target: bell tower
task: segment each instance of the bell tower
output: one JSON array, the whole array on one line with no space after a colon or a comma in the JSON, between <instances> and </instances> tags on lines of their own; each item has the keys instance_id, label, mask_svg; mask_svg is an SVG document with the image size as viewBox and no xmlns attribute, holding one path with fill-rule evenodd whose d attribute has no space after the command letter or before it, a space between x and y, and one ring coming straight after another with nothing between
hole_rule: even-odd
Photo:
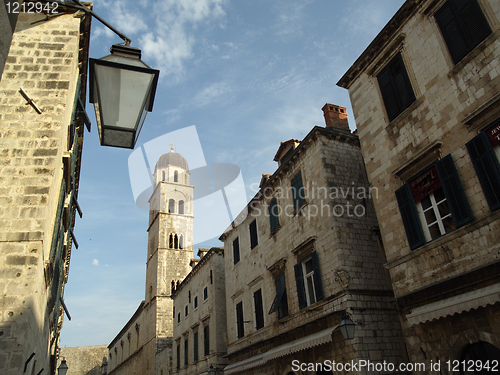
<instances>
[{"instance_id":1,"label":"bell tower","mask_svg":"<svg viewBox=\"0 0 500 375\"><path fill-rule=\"evenodd\" d=\"M154 190L149 202L150 206L148 233L148 247L146 281L145 302L149 310L155 315L156 331L156 337L172 337L173 325L173 302L170 297L173 283L181 282L191 270L190 263L193 256L193 191L194 187L190 185L190 175L187 161L180 154L173 152L173 147L169 153L161 155L157 162L154 173Z\"/></svg>"}]
</instances>

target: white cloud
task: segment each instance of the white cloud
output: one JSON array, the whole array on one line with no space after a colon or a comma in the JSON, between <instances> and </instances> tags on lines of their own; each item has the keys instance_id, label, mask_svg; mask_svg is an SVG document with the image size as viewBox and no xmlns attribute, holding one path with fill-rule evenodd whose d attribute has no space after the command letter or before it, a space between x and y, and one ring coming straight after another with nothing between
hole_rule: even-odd
<instances>
[{"instance_id":1,"label":"white cloud","mask_svg":"<svg viewBox=\"0 0 500 375\"><path fill-rule=\"evenodd\" d=\"M210 104L215 101L229 94L232 90L228 83L224 82L218 82L211 84L204 88L195 95L194 101L195 105L200 106L204 106Z\"/></svg>"},{"instance_id":2,"label":"white cloud","mask_svg":"<svg viewBox=\"0 0 500 375\"><path fill-rule=\"evenodd\" d=\"M99 265L99 261L97 259L93 259L92 263L94 266L98 266Z\"/></svg>"}]
</instances>

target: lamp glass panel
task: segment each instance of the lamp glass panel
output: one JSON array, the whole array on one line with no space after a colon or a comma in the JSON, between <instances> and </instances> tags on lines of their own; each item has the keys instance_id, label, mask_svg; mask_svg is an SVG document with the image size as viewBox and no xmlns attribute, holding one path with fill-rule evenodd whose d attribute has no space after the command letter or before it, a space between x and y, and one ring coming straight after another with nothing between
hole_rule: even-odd
<instances>
[{"instance_id":1,"label":"lamp glass panel","mask_svg":"<svg viewBox=\"0 0 500 375\"><path fill-rule=\"evenodd\" d=\"M100 111L103 117L102 121L104 126L108 126L119 127L132 130L138 125L138 121L143 117L143 108L148 99L150 87L155 75L146 73L127 70L109 66L95 65L95 72L99 93L98 93L101 105Z\"/></svg>"}]
</instances>

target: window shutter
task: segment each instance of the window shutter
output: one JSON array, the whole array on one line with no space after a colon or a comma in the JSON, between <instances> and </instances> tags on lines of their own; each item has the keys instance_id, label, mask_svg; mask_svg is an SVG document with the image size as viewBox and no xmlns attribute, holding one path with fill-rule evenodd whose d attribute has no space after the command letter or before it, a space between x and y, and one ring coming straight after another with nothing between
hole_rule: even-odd
<instances>
[{"instance_id":1,"label":"window shutter","mask_svg":"<svg viewBox=\"0 0 500 375\"><path fill-rule=\"evenodd\" d=\"M415 249L425 243L425 239L423 233L411 192L408 184L406 184L396 191L396 196L406 233L409 245L411 250Z\"/></svg>"},{"instance_id":2,"label":"window shutter","mask_svg":"<svg viewBox=\"0 0 500 375\"><path fill-rule=\"evenodd\" d=\"M198 359L198 332L194 332L193 337L193 353L194 361L197 361Z\"/></svg>"},{"instance_id":3,"label":"window shutter","mask_svg":"<svg viewBox=\"0 0 500 375\"><path fill-rule=\"evenodd\" d=\"M262 298L262 293L261 288L254 293L254 301L256 320L256 328L257 330L264 327L263 303Z\"/></svg>"},{"instance_id":4,"label":"window shutter","mask_svg":"<svg viewBox=\"0 0 500 375\"><path fill-rule=\"evenodd\" d=\"M240 260L239 243L239 238L236 238L233 242L233 258L234 264L237 264Z\"/></svg>"},{"instance_id":5,"label":"window shutter","mask_svg":"<svg viewBox=\"0 0 500 375\"><path fill-rule=\"evenodd\" d=\"M243 315L243 311L242 302L239 302L236 306L237 329L237 338L240 338L244 336L244 330Z\"/></svg>"},{"instance_id":6,"label":"window shutter","mask_svg":"<svg viewBox=\"0 0 500 375\"><path fill-rule=\"evenodd\" d=\"M408 107L415 100L415 96L412 89L407 72L404 65L401 54L398 54L394 59L391 64L391 69L395 87L397 92L397 97L400 102L400 111L402 111Z\"/></svg>"},{"instance_id":7,"label":"window shutter","mask_svg":"<svg viewBox=\"0 0 500 375\"><path fill-rule=\"evenodd\" d=\"M318 301L323 299L324 297L322 286L320 270L319 269L319 264L317 255L316 251L311 254L311 258L314 271L314 281L316 296L316 300Z\"/></svg>"},{"instance_id":8,"label":"window shutter","mask_svg":"<svg viewBox=\"0 0 500 375\"><path fill-rule=\"evenodd\" d=\"M452 216L456 226L459 227L465 224L473 219L472 213L454 163L451 154L449 154L435 164L445 194L449 205Z\"/></svg>"},{"instance_id":9,"label":"window shutter","mask_svg":"<svg viewBox=\"0 0 500 375\"><path fill-rule=\"evenodd\" d=\"M297 210L304 201L305 200L303 196L301 193L303 194L303 184L302 180L301 171L299 171L291 181L292 192L293 196L294 205L294 209Z\"/></svg>"},{"instance_id":10,"label":"window shutter","mask_svg":"<svg viewBox=\"0 0 500 375\"><path fill-rule=\"evenodd\" d=\"M436 19L440 28L453 60L456 64L460 61L475 47L491 33L491 29L479 5L476 0L449 0L436 14Z\"/></svg>"},{"instance_id":11,"label":"window shutter","mask_svg":"<svg viewBox=\"0 0 500 375\"><path fill-rule=\"evenodd\" d=\"M491 211L496 210L500 208L500 167L495 155L490 146L489 140L485 133L481 133L466 144L470 156L483 191Z\"/></svg>"},{"instance_id":12,"label":"window shutter","mask_svg":"<svg viewBox=\"0 0 500 375\"><path fill-rule=\"evenodd\" d=\"M295 275L297 290L299 306L299 310L307 306L307 304L305 292L305 288L302 269L302 263L299 263L294 266Z\"/></svg>"},{"instance_id":13,"label":"window shutter","mask_svg":"<svg viewBox=\"0 0 500 375\"><path fill-rule=\"evenodd\" d=\"M252 250L258 243L257 231L256 220L255 220L250 224L249 228L250 234L250 246Z\"/></svg>"},{"instance_id":14,"label":"window shutter","mask_svg":"<svg viewBox=\"0 0 500 375\"><path fill-rule=\"evenodd\" d=\"M447 2L436 14L436 19L440 28L452 58L455 63L457 63L467 54L469 49L467 43L466 37L463 33L452 9L451 3Z\"/></svg>"},{"instance_id":15,"label":"window shutter","mask_svg":"<svg viewBox=\"0 0 500 375\"><path fill-rule=\"evenodd\" d=\"M415 97L402 57L400 53L393 58L377 77L389 120L392 121L415 101Z\"/></svg>"},{"instance_id":16,"label":"window shutter","mask_svg":"<svg viewBox=\"0 0 500 375\"><path fill-rule=\"evenodd\" d=\"M270 222L270 230L272 231L277 227L279 226L279 220L277 203L277 199L273 198L269 204L268 208L269 212Z\"/></svg>"},{"instance_id":17,"label":"window shutter","mask_svg":"<svg viewBox=\"0 0 500 375\"><path fill-rule=\"evenodd\" d=\"M471 49L475 47L491 33L491 30L479 5L476 0L469 0L465 1L455 1L457 9L463 21L463 26L469 39Z\"/></svg>"}]
</instances>

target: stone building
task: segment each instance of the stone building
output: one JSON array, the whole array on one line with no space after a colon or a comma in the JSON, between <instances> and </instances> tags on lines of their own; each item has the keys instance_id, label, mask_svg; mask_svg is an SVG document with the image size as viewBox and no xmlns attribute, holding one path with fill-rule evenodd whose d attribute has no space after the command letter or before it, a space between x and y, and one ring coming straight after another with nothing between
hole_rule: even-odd
<instances>
[{"instance_id":1,"label":"stone building","mask_svg":"<svg viewBox=\"0 0 500 375\"><path fill-rule=\"evenodd\" d=\"M199 259L192 259L192 270L179 285L173 286L175 290L172 295L174 303L173 354L172 373L180 375L191 375L206 374L210 366L216 369L223 369L228 361L223 357L227 354L226 337L226 314L225 293L224 248L214 248L209 249L199 249L198 253Z\"/></svg>"},{"instance_id":2,"label":"stone building","mask_svg":"<svg viewBox=\"0 0 500 375\"><path fill-rule=\"evenodd\" d=\"M0 83L0 306L0 374L54 374L59 341L59 333L62 326L64 301L64 286L67 280L72 246L78 246L74 234L75 213L80 211L77 201L84 126L83 104L86 96L86 77L91 16L59 5L57 9L58 17L47 17L47 14L20 13L16 22L15 17L10 17L13 32L10 47L0 47L2 56L8 50ZM2 41L9 40L9 32L1 25Z\"/></svg>"},{"instance_id":3,"label":"stone building","mask_svg":"<svg viewBox=\"0 0 500 375\"><path fill-rule=\"evenodd\" d=\"M182 281L189 272L193 251L193 186L189 185L190 175L187 161L172 149L171 152L161 155L156 165L153 177L155 187L149 202L150 206L148 237L145 299L131 318L109 345L108 374L142 375L146 374L169 375L172 353L173 321L172 285Z\"/></svg>"},{"instance_id":4,"label":"stone building","mask_svg":"<svg viewBox=\"0 0 500 375\"><path fill-rule=\"evenodd\" d=\"M500 356L500 173L499 159L500 97L500 2L492 0L408 0L337 83L349 91L370 184L380 192L374 201L386 255L385 267L389 270L411 362L426 363L428 373L430 362L440 361L442 374L457 373L462 360L498 360Z\"/></svg>"},{"instance_id":5,"label":"stone building","mask_svg":"<svg viewBox=\"0 0 500 375\"><path fill-rule=\"evenodd\" d=\"M294 140L282 142L274 160L278 162L278 169L271 175L263 175L259 191L240 215L220 238L224 243L225 261L228 364L223 374L331 374L332 361L336 361L335 373L347 373L338 366L362 361L401 363L406 360L402 333L393 301L393 295L383 268L377 235L378 231L372 196L377 194L369 186L362 159L358 136L350 133L345 108L327 103L323 108L327 128L315 126L302 141ZM356 323L355 338L346 341L337 328L345 313Z\"/></svg>"}]
</instances>

